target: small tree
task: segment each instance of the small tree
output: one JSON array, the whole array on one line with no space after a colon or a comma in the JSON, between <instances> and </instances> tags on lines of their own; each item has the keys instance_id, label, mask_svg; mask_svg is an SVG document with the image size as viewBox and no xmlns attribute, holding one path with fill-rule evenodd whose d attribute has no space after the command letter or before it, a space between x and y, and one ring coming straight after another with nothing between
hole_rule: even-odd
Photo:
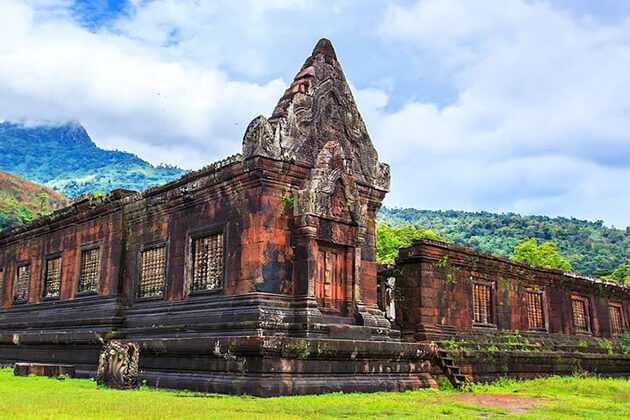
<instances>
[{"instance_id":1,"label":"small tree","mask_svg":"<svg viewBox=\"0 0 630 420\"><path fill-rule=\"evenodd\" d=\"M546 242L540 245L538 245L536 238L529 238L522 243L515 246L514 251L514 255L511 259L524 262L533 265L560 269L566 271L571 271L572 267L568 260L560 256L556 248L558 244L551 242Z\"/></svg>"},{"instance_id":2,"label":"small tree","mask_svg":"<svg viewBox=\"0 0 630 420\"><path fill-rule=\"evenodd\" d=\"M630 284L630 264L621 264L608 276L603 276L604 279L616 282L620 284Z\"/></svg>"},{"instance_id":3,"label":"small tree","mask_svg":"<svg viewBox=\"0 0 630 420\"><path fill-rule=\"evenodd\" d=\"M48 204L50 199L48 195L45 191L42 190L38 195L38 200L41 213L42 212L48 207Z\"/></svg>"},{"instance_id":4,"label":"small tree","mask_svg":"<svg viewBox=\"0 0 630 420\"><path fill-rule=\"evenodd\" d=\"M377 224L377 236L376 240L377 246L377 262L384 264L393 264L400 248L406 247L411 245L413 239L425 238L444 241L444 239L432 231L425 229L419 229L411 225L404 226L396 228L392 228L384 223Z\"/></svg>"}]
</instances>

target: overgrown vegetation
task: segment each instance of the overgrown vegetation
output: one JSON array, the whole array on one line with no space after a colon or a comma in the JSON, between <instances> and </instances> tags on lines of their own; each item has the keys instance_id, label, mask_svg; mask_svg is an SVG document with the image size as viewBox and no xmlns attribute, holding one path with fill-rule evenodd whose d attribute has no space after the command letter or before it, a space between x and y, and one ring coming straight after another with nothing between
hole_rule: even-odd
<instances>
[{"instance_id":1,"label":"overgrown vegetation","mask_svg":"<svg viewBox=\"0 0 630 420\"><path fill-rule=\"evenodd\" d=\"M493 351L502 352L507 351L530 352L552 352L561 351L572 352L576 351L580 352L585 350L589 347L599 347L606 350L607 354L615 354L630 355L630 335L626 332L614 339L598 338L588 342L584 338L577 341L558 341L551 339L545 339L535 338L531 340L525 335L521 335L519 331L502 330L492 334L487 334L483 336L463 337L454 337L436 342L440 347L448 350L469 351Z\"/></svg>"},{"instance_id":2,"label":"overgrown vegetation","mask_svg":"<svg viewBox=\"0 0 630 420\"><path fill-rule=\"evenodd\" d=\"M617 341L617 344L621 353L626 355L630 355L630 335L628 331L624 331Z\"/></svg>"},{"instance_id":3,"label":"overgrown vegetation","mask_svg":"<svg viewBox=\"0 0 630 420\"><path fill-rule=\"evenodd\" d=\"M513 256L514 247L530 238L534 238L541 243L549 242L556 243L558 253L569 262L574 271L600 277L612 276L613 272L624 264L630 264L630 228L623 230L604 226L602 221L594 222L562 217L554 218L543 216L522 216L515 214L497 214L486 212L443 211L391 208L383 207L378 215L377 222L389 225L392 229L411 225L418 229L430 230L447 241L505 257ZM627 280L630 269L620 268L614 280L622 276Z\"/></svg>"},{"instance_id":4,"label":"overgrown vegetation","mask_svg":"<svg viewBox=\"0 0 630 420\"><path fill-rule=\"evenodd\" d=\"M100 191L106 193L117 188L141 190L168 182L181 176L185 171L179 168L167 165L153 166L135 155L125 152L99 149L92 141L83 127L78 124L70 124L55 126L24 127L19 125L6 122L0 124L0 168L24 178L51 188L68 197L72 197L88 192Z\"/></svg>"},{"instance_id":5,"label":"overgrown vegetation","mask_svg":"<svg viewBox=\"0 0 630 420\"><path fill-rule=\"evenodd\" d=\"M267 399L186 392L152 390L145 387L136 391L120 391L101 388L90 380L67 379L63 380L39 377L14 377L8 368L0 371L0 411L5 419L50 419L54 418L75 419L214 419L331 419L344 418L355 419L378 418L475 418L496 416L527 419L566 418L622 419L630 417L630 381L623 379L605 379L594 377L556 377L526 381L501 379L492 384L470 386L472 393L463 394L456 391L446 381L440 381L440 390L429 389L400 393L351 394L338 393L315 396L284 397Z\"/></svg>"},{"instance_id":6,"label":"overgrown vegetation","mask_svg":"<svg viewBox=\"0 0 630 420\"><path fill-rule=\"evenodd\" d=\"M65 197L49 189L37 184L29 182L16 176L0 170L0 230L29 221L52 212L67 205L68 201Z\"/></svg>"},{"instance_id":7,"label":"overgrown vegetation","mask_svg":"<svg viewBox=\"0 0 630 420\"><path fill-rule=\"evenodd\" d=\"M457 338L453 337L439 342L440 346L449 350L462 350L505 351L539 352L546 350L542 342L532 342L526 337L522 336L518 330L512 331L502 331L497 335L488 335L484 337L466 338Z\"/></svg>"},{"instance_id":8,"label":"overgrown vegetation","mask_svg":"<svg viewBox=\"0 0 630 420\"><path fill-rule=\"evenodd\" d=\"M288 210L293 210L294 204L294 198L290 196L286 195L282 195L282 200L285 206Z\"/></svg>"},{"instance_id":9,"label":"overgrown vegetation","mask_svg":"<svg viewBox=\"0 0 630 420\"><path fill-rule=\"evenodd\" d=\"M614 270L610 275L606 276L601 276L605 279L616 282L622 284L630 284L630 264L622 264Z\"/></svg>"},{"instance_id":10,"label":"overgrown vegetation","mask_svg":"<svg viewBox=\"0 0 630 420\"><path fill-rule=\"evenodd\" d=\"M522 243L515 246L514 250L514 254L511 258L515 260L524 262L533 265L560 269L564 271L571 271L572 267L568 260L560 256L557 250L557 244L552 242L546 242L540 245L538 245L536 238L529 238Z\"/></svg>"}]
</instances>

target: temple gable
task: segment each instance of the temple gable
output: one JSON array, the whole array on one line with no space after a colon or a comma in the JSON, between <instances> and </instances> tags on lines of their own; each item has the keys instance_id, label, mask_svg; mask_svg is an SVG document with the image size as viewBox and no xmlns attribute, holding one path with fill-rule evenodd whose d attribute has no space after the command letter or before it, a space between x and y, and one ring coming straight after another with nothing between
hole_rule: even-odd
<instances>
[{"instance_id":1,"label":"temple gable","mask_svg":"<svg viewBox=\"0 0 630 420\"><path fill-rule=\"evenodd\" d=\"M279 160L290 160L306 167L313 168L322 149L329 141L335 141L342 149L349 162L350 168L358 183L386 191L389 189L390 175L389 166L378 161L378 155L373 145L330 41L322 38L318 43L290 86L279 101L270 119L260 116L251 122L243 139L243 149L244 157L261 156Z\"/></svg>"}]
</instances>

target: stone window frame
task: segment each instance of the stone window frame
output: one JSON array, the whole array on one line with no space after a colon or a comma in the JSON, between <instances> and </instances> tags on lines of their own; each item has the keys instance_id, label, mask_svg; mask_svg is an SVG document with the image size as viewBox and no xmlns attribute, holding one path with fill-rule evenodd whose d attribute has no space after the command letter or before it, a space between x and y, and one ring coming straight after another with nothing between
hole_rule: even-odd
<instances>
[{"instance_id":1,"label":"stone window frame","mask_svg":"<svg viewBox=\"0 0 630 420\"><path fill-rule=\"evenodd\" d=\"M609 313L609 324L611 337L620 336L625 331L627 331L627 324L624 316L623 305L621 302L609 301L608 305ZM613 332L612 321L610 318L611 307L616 307L619 311L619 320L621 332Z\"/></svg>"},{"instance_id":2,"label":"stone window frame","mask_svg":"<svg viewBox=\"0 0 630 420\"><path fill-rule=\"evenodd\" d=\"M473 328L498 329L497 320L496 290L496 283L495 281L479 278L473 278L471 284L471 316ZM475 285L479 285L489 287L490 291L490 309L491 313L490 316L491 322L479 322L475 320L474 307L475 295L474 293Z\"/></svg>"},{"instance_id":3,"label":"stone window frame","mask_svg":"<svg viewBox=\"0 0 630 420\"><path fill-rule=\"evenodd\" d=\"M164 239L146 243L139 247L137 253L136 273L134 285L133 295L134 301L144 301L165 300L168 295L169 286L168 282L170 270L170 238ZM138 295L142 270L142 255L145 251L149 251L155 249L160 248L165 247L164 277L163 281L162 294L161 296L153 296L139 297Z\"/></svg>"},{"instance_id":4,"label":"stone window frame","mask_svg":"<svg viewBox=\"0 0 630 420\"><path fill-rule=\"evenodd\" d=\"M31 294L31 286L33 275L33 266L31 260L24 260L18 261L15 265L15 272L12 291L11 295L11 301L13 305L18 304L25 304L29 301ZM20 268L24 267L29 266L29 277L27 289L27 295L25 299L16 299L16 294L18 283Z\"/></svg>"},{"instance_id":5,"label":"stone window frame","mask_svg":"<svg viewBox=\"0 0 630 420\"><path fill-rule=\"evenodd\" d=\"M548 324L546 304L546 297L545 288L541 286L530 286L525 288L526 298L527 319L528 323L528 330L532 331L543 332L548 331ZM529 324L529 315L530 317L528 294L539 294L541 303L541 318L543 323L542 327L531 327Z\"/></svg>"},{"instance_id":6,"label":"stone window frame","mask_svg":"<svg viewBox=\"0 0 630 420\"><path fill-rule=\"evenodd\" d=\"M185 252L185 267L184 296L194 296L212 294L219 294L224 293L226 284L225 279L225 275L227 264L227 223L218 223L189 230L186 235ZM222 233L222 245L223 249L222 262L221 287L207 290L191 290L193 279L193 246L194 240L209 236L216 235Z\"/></svg>"},{"instance_id":7,"label":"stone window frame","mask_svg":"<svg viewBox=\"0 0 630 420\"><path fill-rule=\"evenodd\" d=\"M61 293L63 285L63 251L58 252L54 253L44 256L44 263L41 272L40 292L40 296L44 301L55 300L59 300L61 297ZM59 258L60 260L59 296L45 296L45 284L47 275L48 267L48 261Z\"/></svg>"},{"instance_id":8,"label":"stone window frame","mask_svg":"<svg viewBox=\"0 0 630 420\"><path fill-rule=\"evenodd\" d=\"M592 323L592 313L590 301L589 297L574 293L571 296L571 307L573 330L574 334L592 335L593 328ZM585 312L586 322L587 329L578 329L575 324L575 313L573 307L575 301L582 302Z\"/></svg>"},{"instance_id":9,"label":"stone window frame","mask_svg":"<svg viewBox=\"0 0 630 420\"><path fill-rule=\"evenodd\" d=\"M81 245L78 250L77 257L77 269L75 287L75 296L83 296L96 295L101 285L102 279L103 256L103 252L102 241L93 242ZM82 273L81 262L83 253L95 249L99 249L99 262L97 271L98 273L98 277L96 286L96 290L80 290L81 282L81 271Z\"/></svg>"}]
</instances>

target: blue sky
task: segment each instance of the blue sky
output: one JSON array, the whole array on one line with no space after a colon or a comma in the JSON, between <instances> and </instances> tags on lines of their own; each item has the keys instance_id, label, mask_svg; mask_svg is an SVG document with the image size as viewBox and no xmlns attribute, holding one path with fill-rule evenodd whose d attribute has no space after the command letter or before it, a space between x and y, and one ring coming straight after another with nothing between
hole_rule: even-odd
<instances>
[{"instance_id":1,"label":"blue sky","mask_svg":"<svg viewBox=\"0 0 630 420\"><path fill-rule=\"evenodd\" d=\"M630 197L626 191L630 180L630 10L630 1L582 0L531 1L523 0L342 0L142 1L2 0L0 10L0 119L33 122L80 120L99 146L131 151L154 163L168 163L194 169L239 151L245 126L258 114L268 115L319 38L331 38L381 158L392 166L392 189L385 204L433 209L462 209L598 219L622 228L630 224Z\"/></svg>"}]
</instances>

